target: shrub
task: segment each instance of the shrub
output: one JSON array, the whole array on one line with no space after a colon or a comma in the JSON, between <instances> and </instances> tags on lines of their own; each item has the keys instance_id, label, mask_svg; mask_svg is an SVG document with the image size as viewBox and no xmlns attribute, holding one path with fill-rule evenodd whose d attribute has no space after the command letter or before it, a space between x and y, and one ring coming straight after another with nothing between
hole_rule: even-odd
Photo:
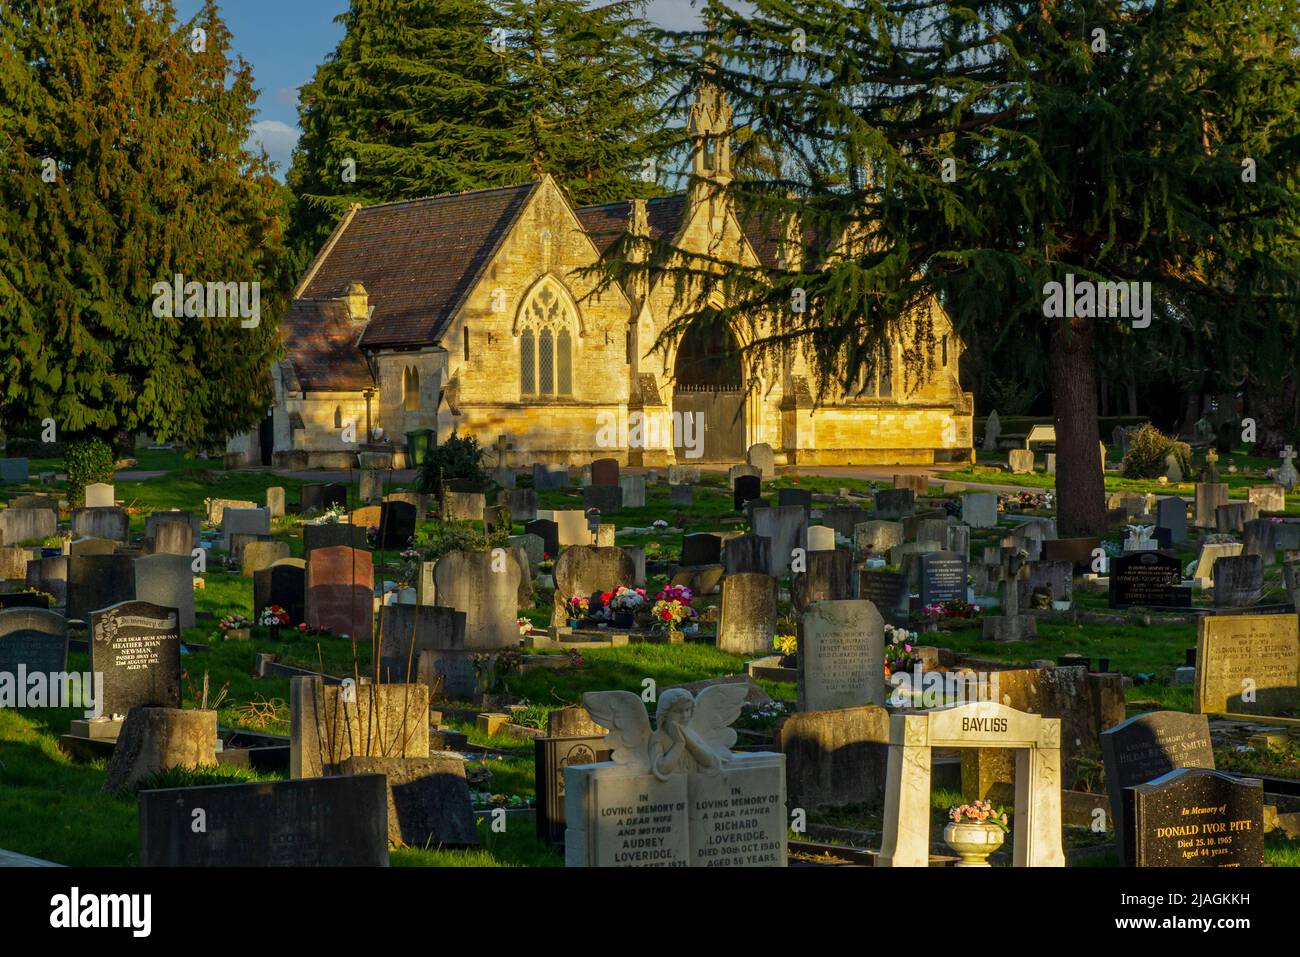
<instances>
[{"instance_id":1,"label":"shrub","mask_svg":"<svg viewBox=\"0 0 1300 957\"><path fill-rule=\"evenodd\" d=\"M486 482L487 476L481 466L482 450L473 436L453 436L445 442L429 450L421 469L417 484L420 492L431 493L441 500L443 483L465 478L477 482Z\"/></svg>"},{"instance_id":2,"label":"shrub","mask_svg":"<svg viewBox=\"0 0 1300 957\"><path fill-rule=\"evenodd\" d=\"M1188 445L1163 434L1148 422L1142 426L1131 437L1129 450L1122 460L1121 469L1124 477L1154 479L1164 474L1166 467L1166 459L1170 452L1174 453L1185 478L1190 477L1191 453Z\"/></svg>"},{"instance_id":3,"label":"shrub","mask_svg":"<svg viewBox=\"0 0 1300 957\"><path fill-rule=\"evenodd\" d=\"M68 496L70 505L75 508L84 506L86 485L97 483L112 483L114 475L114 452L107 442L98 437L78 438L69 444L65 460L68 483Z\"/></svg>"}]
</instances>

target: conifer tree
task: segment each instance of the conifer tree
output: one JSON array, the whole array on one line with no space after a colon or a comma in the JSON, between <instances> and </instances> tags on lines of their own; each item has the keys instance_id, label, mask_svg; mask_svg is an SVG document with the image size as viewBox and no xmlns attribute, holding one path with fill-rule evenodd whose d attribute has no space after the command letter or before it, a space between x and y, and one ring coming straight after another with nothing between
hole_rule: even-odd
<instances>
[{"instance_id":1,"label":"conifer tree","mask_svg":"<svg viewBox=\"0 0 1300 957\"><path fill-rule=\"evenodd\" d=\"M146 430L158 439L203 444L251 427L262 417L271 398L269 369L277 354L276 319L283 304L282 248L283 212L266 159L245 150L256 97L250 68L229 55L230 36L213 3L206 3L192 23L177 24L171 3L140 0L10 0L0 10L0 168L0 418L12 424L53 419L59 438L83 443ZM173 284L178 274L188 283L249 283L244 301L251 307L258 287L258 325L242 314L221 318L208 312L204 294L199 316L159 306L158 283Z\"/></svg>"},{"instance_id":2,"label":"conifer tree","mask_svg":"<svg viewBox=\"0 0 1300 957\"><path fill-rule=\"evenodd\" d=\"M730 96L739 125L780 148L781 175L739 177L725 188L746 214L777 220L796 213L818 248L784 271L729 269L723 322L770 315L775 331L750 346L759 353L802 346L825 383L846 385L879 358L887 334L903 341L909 376L918 380L936 343L924 304L937 295L960 331L979 333L1003 377L1036 355L1046 356L1058 442L1058 522L1063 534L1099 534L1105 530L1095 371L1098 357L1154 351L1235 383L1245 369L1266 380L1296 362L1298 236L1300 232L1300 68L1297 11L1288 0L1133 2L1114 0L972 0L960 3L916 3L911 0L757 0L745 9L711 0L705 10L711 30L672 36L674 53L663 63L684 83L706 71ZM1068 274L1083 282L1151 283L1151 322L1052 310L1048 283L1066 283ZM628 256L609 265L612 277L642 269ZM795 292L808 304L802 312L788 306ZM666 334L693 320L686 314Z\"/></svg>"}]
</instances>

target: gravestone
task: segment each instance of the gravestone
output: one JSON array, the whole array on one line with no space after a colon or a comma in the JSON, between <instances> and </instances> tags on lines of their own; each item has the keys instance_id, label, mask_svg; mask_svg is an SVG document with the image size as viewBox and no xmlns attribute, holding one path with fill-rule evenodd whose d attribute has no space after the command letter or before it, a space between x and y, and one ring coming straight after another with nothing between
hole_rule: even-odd
<instances>
[{"instance_id":1,"label":"gravestone","mask_svg":"<svg viewBox=\"0 0 1300 957\"><path fill-rule=\"evenodd\" d=\"M945 551L921 554L919 561L920 586L919 590L921 605L927 606L953 600L965 601L967 596L967 561L962 556Z\"/></svg>"},{"instance_id":2,"label":"gravestone","mask_svg":"<svg viewBox=\"0 0 1300 957\"><path fill-rule=\"evenodd\" d=\"M618 460L611 458L601 458L593 461L591 465L593 486L618 486L620 481L620 472Z\"/></svg>"},{"instance_id":3,"label":"gravestone","mask_svg":"<svg viewBox=\"0 0 1300 957\"><path fill-rule=\"evenodd\" d=\"M134 599L135 594L134 561L130 556L108 555L92 555L78 556L74 554L68 561L67 603L69 620L89 621L91 612Z\"/></svg>"},{"instance_id":4,"label":"gravestone","mask_svg":"<svg viewBox=\"0 0 1300 957\"><path fill-rule=\"evenodd\" d=\"M915 514L915 500L913 491L909 488L880 490L874 493L875 514L879 520L898 520Z\"/></svg>"},{"instance_id":5,"label":"gravestone","mask_svg":"<svg viewBox=\"0 0 1300 957\"><path fill-rule=\"evenodd\" d=\"M682 542L681 565L688 567L704 565L715 565L721 562L722 539L719 535L712 533L699 533L684 536Z\"/></svg>"},{"instance_id":6,"label":"gravestone","mask_svg":"<svg viewBox=\"0 0 1300 957\"><path fill-rule=\"evenodd\" d=\"M349 524L366 531L374 529L377 533L382 515L382 508L378 504L353 508L347 518Z\"/></svg>"},{"instance_id":7,"label":"gravestone","mask_svg":"<svg viewBox=\"0 0 1300 957\"><path fill-rule=\"evenodd\" d=\"M483 521L486 506L486 495L480 491L456 491L447 487L443 492L444 506L443 520L448 522L463 521Z\"/></svg>"},{"instance_id":8,"label":"gravestone","mask_svg":"<svg viewBox=\"0 0 1300 957\"><path fill-rule=\"evenodd\" d=\"M1278 522L1257 519L1246 522L1243 529L1243 554L1260 556L1266 566L1276 564L1277 536Z\"/></svg>"},{"instance_id":9,"label":"gravestone","mask_svg":"<svg viewBox=\"0 0 1300 957\"><path fill-rule=\"evenodd\" d=\"M138 601L150 603L165 608L175 608L179 614L181 629L194 627L196 623L194 588L194 579L189 556L157 554L134 559L135 597Z\"/></svg>"},{"instance_id":10,"label":"gravestone","mask_svg":"<svg viewBox=\"0 0 1300 957\"><path fill-rule=\"evenodd\" d=\"M1293 463L1297 453L1288 444L1281 453L1281 464L1276 474L1277 483L1290 491L1300 482L1300 474Z\"/></svg>"},{"instance_id":11,"label":"gravestone","mask_svg":"<svg viewBox=\"0 0 1300 957\"><path fill-rule=\"evenodd\" d=\"M139 795L139 864L146 867L183 866L249 867L284 866L313 867L388 866L388 845L385 778L378 774L143 791ZM193 823L201 810L206 830L194 834Z\"/></svg>"},{"instance_id":12,"label":"gravestone","mask_svg":"<svg viewBox=\"0 0 1300 957\"><path fill-rule=\"evenodd\" d=\"M558 534L558 523L547 519L536 519L525 523L525 533L537 536L542 540L544 553L553 559L559 554L560 550Z\"/></svg>"},{"instance_id":13,"label":"gravestone","mask_svg":"<svg viewBox=\"0 0 1300 957\"><path fill-rule=\"evenodd\" d=\"M1122 835L1124 859L1136 867L1258 867L1264 864L1263 787L1259 779L1233 777L1215 771L1197 768L1178 768L1149 782L1124 789L1124 817L1127 823Z\"/></svg>"},{"instance_id":14,"label":"gravestone","mask_svg":"<svg viewBox=\"0 0 1300 957\"><path fill-rule=\"evenodd\" d=\"M626 474L619 476L618 483L621 493L621 508L643 508L646 503L646 479L644 474Z\"/></svg>"},{"instance_id":15,"label":"gravestone","mask_svg":"<svg viewBox=\"0 0 1300 957\"><path fill-rule=\"evenodd\" d=\"M61 555L30 560L27 566L26 586L52 595L56 605L66 606L68 590L68 556Z\"/></svg>"},{"instance_id":16,"label":"gravestone","mask_svg":"<svg viewBox=\"0 0 1300 957\"><path fill-rule=\"evenodd\" d=\"M216 752L218 727L216 710L209 710L150 707L132 708L121 724L102 789L105 794L129 795L143 782L161 772L176 768L198 769L217 766Z\"/></svg>"},{"instance_id":17,"label":"gravestone","mask_svg":"<svg viewBox=\"0 0 1300 957\"><path fill-rule=\"evenodd\" d=\"M388 477L388 470L372 469L362 469L360 475L359 502L378 502L383 500L385 483Z\"/></svg>"},{"instance_id":18,"label":"gravestone","mask_svg":"<svg viewBox=\"0 0 1300 957\"><path fill-rule=\"evenodd\" d=\"M924 474L911 474L895 473L892 477L892 484L895 489L906 488L913 490L914 500L919 500L928 494L929 484L929 477Z\"/></svg>"},{"instance_id":19,"label":"gravestone","mask_svg":"<svg viewBox=\"0 0 1300 957\"><path fill-rule=\"evenodd\" d=\"M0 458L0 484L21 484L29 481L29 461L25 458Z\"/></svg>"},{"instance_id":20,"label":"gravestone","mask_svg":"<svg viewBox=\"0 0 1300 957\"><path fill-rule=\"evenodd\" d=\"M868 556L887 557L890 549L905 542L903 523L890 521L869 521L855 526L855 549L858 556L864 558Z\"/></svg>"},{"instance_id":21,"label":"gravestone","mask_svg":"<svg viewBox=\"0 0 1300 957\"><path fill-rule=\"evenodd\" d=\"M1132 606L1177 607L1191 607L1191 590L1181 586L1181 568L1177 558L1157 551L1143 551L1111 558L1109 565L1109 607L1124 608Z\"/></svg>"},{"instance_id":22,"label":"gravestone","mask_svg":"<svg viewBox=\"0 0 1300 957\"><path fill-rule=\"evenodd\" d=\"M525 524L537 519L538 499L536 489L518 488L509 490L507 500L513 518Z\"/></svg>"},{"instance_id":23,"label":"gravestone","mask_svg":"<svg viewBox=\"0 0 1300 957\"><path fill-rule=\"evenodd\" d=\"M304 559L309 558L312 552L318 549L342 546L366 550L368 546L365 529L348 523L327 523L316 525L303 525Z\"/></svg>"},{"instance_id":24,"label":"gravestone","mask_svg":"<svg viewBox=\"0 0 1300 957\"><path fill-rule=\"evenodd\" d=\"M1286 508L1285 498L1286 490L1282 485L1264 485L1247 488L1248 501L1256 506L1260 513L1280 513L1285 512Z\"/></svg>"},{"instance_id":25,"label":"gravestone","mask_svg":"<svg viewBox=\"0 0 1300 957\"><path fill-rule=\"evenodd\" d=\"M384 496L383 502L403 502L414 507L417 512L417 520L428 516L430 509L430 495L408 490L399 489L390 492Z\"/></svg>"},{"instance_id":26,"label":"gravestone","mask_svg":"<svg viewBox=\"0 0 1300 957\"><path fill-rule=\"evenodd\" d=\"M49 609L51 605L50 596L24 591L18 592L0 593L0 609L20 608Z\"/></svg>"},{"instance_id":27,"label":"gravestone","mask_svg":"<svg viewBox=\"0 0 1300 957\"><path fill-rule=\"evenodd\" d=\"M1018 580L1020 606L1024 608L1034 608L1033 596L1037 592L1046 592L1052 602L1071 602L1073 598L1073 563L1061 561L1053 562L1040 561L1026 563L1027 573Z\"/></svg>"},{"instance_id":28,"label":"gravestone","mask_svg":"<svg viewBox=\"0 0 1300 957\"><path fill-rule=\"evenodd\" d=\"M198 517L179 512L164 512L151 515L146 523L146 538L153 542L152 549L154 553L190 556L199 541Z\"/></svg>"},{"instance_id":29,"label":"gravestone","mask_svg":"<svg viewBox=\"0 0 1300 957\"><path fill-rule=\"evenodd\" d=\"M126 715L135 707L181 708L181 682L180 625L176 609L141 601L125 601L92 613L90 620L90 671L103 673L102 700L95 703L100 716Z\"/></svg>"},{"instance_id":30,"label":"gravestone","mask_svg":"<svg viewBox=\"0 0 1300 957\"><path fill-rule=\"evenodd\" d=\"M758 573L741 573L725 577L723 581L717 641L718 648L729 653L750 657L771 653L777 617L777 581L770 576Z\"/></svg>"},{"instance_id":31,"label":"gravestone","mask_svg":"<svg viewBox=\"0 0 1300 957\"><path fill-rule=\"evenodd\" d=\"M545 543L539 535L529 533L522 535L512 535L507 538L507 545L514 547L521 547L527 557L530 570L534 570L545 559Z\"/></svg>"},{"instance_id":32,"label":"gravestone","mask_svg":"<svg viewBox=\"0 0 1300 957\"><path fill-rule=\"evenodd\" d=\"M578 545L590 545L593 539L592 532L584 512L580 510L561 510L553 512L552 516L557 526L557 532L558 544L561 548Z\"/></svg>"},{"instance_id":33,"label":"gravestone","mask_svg":"<svg viewBox=\"0 0 1300 957\"><path fill-rule=\"evenodd\" d=\"M562 552L553 567L556 586L553 599L552 626L566 625L569 616L567 602L574 595L589 596L598 592L612 591L619 585L630 585L636 571L631 558L620 548L598 548L590 546L576 546Z\"/></svg>"},{"instance_id":34,"label":"gravestone","mask_svg":"<svg viewBox=\"0 0 1300 957\"><path fill-rule=\"evenodd\" d=\"M1169 530L1171 543L1182 544L1188 540L1187 521L1187 505L1180 497L1168 497L1160 499L1157 505L1157 528Z\"/></svg>"},{"instance_id":35,"label":"gravestone","mask_svg":"<svg viewBox=\"0 0 1300 957\"><path fill-rule=\"evenodd\" d=\"M622 489L620 485L614 484L594 484L582 489L584 511L589 511L593 508L599 510L601 515L610 515L619 513L622 509Z\"/></svg>"},{"instance_id":36,"label":"gravestone","mask_svg":"<svg viewBox=\"0 0 1300 957\"><path fill-rule=\"evenodd\" d=\"M812 493L804 489L783 488L778 490L778 507L798 506L803 508L806 517L811 513L812 505Z\"/></svg>"},{"instance_id":37,"label":"gravestone","mask_svg":"<svg viewBox=\"0 0 1300 957\"><path fill-rule=\"evenodd\" d=\"M1096 538L1065 538L1067 539L1044 540L1042 548L1042 560L1051 561L1068 561L1073 564L1076 574L1084 574L1092 571L1093 552L1100 547L1100 540Z\"/></svg>"},{"instance_id":38,"label":"gravestone","mask_svg":"<svg viewBox=\"0 0 1300 957\"><path fill-rule=\"evenodd\" d=\"M114 485L107 483L95 483L84 486L84 505L88 508L111 507L115 506L114 493Z\"/></svg>"},{"instance_id":39,"label":"gravestone","mask_svg":"<svg viewBox=\"0 0 1300 957\"><path fill-rule=\"evenodd\" d=\"M962 518L964 522L974 528L991 528L996 526L998 517L997 506L997 497L995 493L966 492L962 496Z\"/></svg>"},{"instance_id":40,"label":"gravestone","mask_svg":"<svg viewBox=\"0 0 1300 957\"><path fill-rule=\"evenodd\" d=\"M694 505L694 495L693 486L689 484L674 484L670 486L670 503L677 506L688 507Z\"/></svg>"},{"instance_id":41,"label":"gravestone","mask_svg":"<svg viewBox=\"0 0 1300 957\"><path fill-rule=\"evenodd\" d=\"M909 616L909 586L907 574L877 570L864 569L858 572L858 598L869 601L876 606L884 621L897 627L906 626Z\"/></svg>"},{"instance_id":42,"label":"gravestone","mask_svg":"<svg viewBox=\"0 0 1300 957\"><path fill-rule=\"evenodd\" d=\"M1032 450L1024 449L1011 449L1009 453L1008 464L1011 472L1017 474L1025 474L1035 472L1035 456Z\"/></svg>"},{"instance_id":43,"label":"gravestone","mask_svg":"<svg viewBox=\"0 0 1300 957\"><path fill-rule=\"evenodd\" d=\"M812 808L852 804L883 804L888 760L889 714L883 707L866 706L791 714L785 718L776 731L774 747L786 756L787 798L790 807Z\"/></svg>"},{"instance_id":44,"label":"gravestone","mask_svg":"<svg viewBox=\"0 0 1300 957\"><path fill-rule=\"evenodd\" d=\"M1217 528L1217 508L1228 503L1228 494L1229 486L1225 483L1196 483L1195 488L1194 526L1205 529Z\"/></svg>"},{"instance_id":45,"label":"gravestone","mask_svg":"<svg viewBox=\"0 0 1300 957\"><path fill-rule=\"evenodd\" d=\"M749 448L747 454L747 461L749 465L759 470L760 476L764 478L773 478L775 474L775 468L774 453L772 447L766 443L758 443Z\"/></svg>"},{"instance_id":46,"label":"gravestone","mask_svg":"<svg viewBox=\"0 0 1300 957\"><path fill-rule=\"evenodd\" d=\"M225 509L253 509L257 507L255 503L251 501L220 499L209 499L205 501L207 521L216 526L220 527L222 523Z\"/></svg>"},{"instance_id":47,"label":"gravestone","mask_svg":"<svg viewBox=\"0 0 1300 957\"><path fill-rule=\"evenodd\" d=\"M571 482L567 466L547 465L535 463L532 467L532 472L534 489L540 491L567 488Z\"/></svg>"},{"instance_id":48,"label":"gravestone","mask_svg":"<svg viewBox=\"0 0 1300 957\"><path fill-rule=\"evenodd\" d=\"M604 741L604 729L597 728L596 733L560 735L553 731L548 731L548 736L535 739L534 766L536 793L537 838L551 844L563 844L566 825L565 816L565 774L568 767L594 764L609 761L612 753Z\"/></svg>"},{"instance_id":49,"label":"gravestone","mask_svg":"<svg viewBox=\"0 0 1300 957\"><path fill-rule=\"evenodd\" d=\"M1246 523L1258 519L1258 506L1248 502L1235 502L1217 506L1216 512L1216 528L1219 534L1241 533Z\"/></svg>"},{"instance_id":50,"label":"gravestone","mask_svg":"<svg viewBox=\"0 0 1300 957\"><path fill-rule=\"evenodd\" d=\"M1221 557L1214 565L1214 603L1216 607L1244 607L1259 603L1263 595L1264 561L1259 555L1243 555Z\"/></svg>"},{"instance_id":51,"label":"gravestone","mask_svg":"<svg viewBox=\"0 0 1300 957\"><path fill-rule=\"evenodd\" d=\"M226 508L223 513L221 525L223 550L231 551L233 534L244 534L256 536L269 536L271 532L270 525L270 513L265 509L260 508L246 509L236 509Z\"/></svg>"},{"instance_id":52,"label":"gravestone","mask_svg":"<svg viewBox=\"0 0 1300 957\"><path fill-rule=\"evenodd\" d=\"M733 511L744 511L746 503L762 499L761 479L757 476L751 475L743 475L736 478L733 487Z\"/></svg>"},{"instance_id":53,"label":"gravestone","mask_svg":"<svg viewBox=\"0 0 1300 957\"><path fill-rule=\"evenodd\" d=\"M834 529L821 525L812 525L807 528L808 546L808 552L821 551L830 551L835 549L836 545Z\"/></svg>"},{"instance_id":54,"label":"gravestone","mask_svg":"<svg viewBox=\"0 0 1300 957\"><path fill-rule=\"evenodd\" d=\"M124 510L113 507L77 508L72 512L71 523L72 532L75 537L93 537L107 539L126 544L128 538L129 520Z\"/></svg>"},{"instance_id":55,"label":"gravestone","mask_svg":"<svg viewBox=\"0 0 1300 957\"><path fill-rule=\"evenodd\" d=\"M389 501L381 506L379 545L380 550L400 551L408 548L415 531L418 515L416 507L408 503L395 501Z\"/></svg>"},{"instance_id":56,"label":"gravestone","mask_svg":"<svg viewBox=\"0 0 1300 957\"><path fill-rule=\"evenodd\" d=\"M312 778L336 774L349 757L408 757L421 758L429 756L429 689L420 683L325 684L319 675L290 677L290 778Z\"/></svg>"},{"instance_id":57,"label":"gravestone","mask_svg":"<svg viewBox=\"0 0 1300 957\"><path fill-rule=\"evenodd\" d=\"M23 547L13 546L0 548L0 580L7 581L25 581L31 554L30 549Z\"/></svg>"},{"instance_id":58,"label":"gravestone","mask_svg":"<svg viewBox=\"0 0 1300 957\"><path fill-rule=\"evenodd\" d=\"M728 470L727 479L728 485L733 486L737 478L744 476L751 476L761 478L761 470L750 465L741 463L731 466Z\"/></svg>"},{"instance_id":59,"label":"gravestone","mask_svg":"<svg viewBox=\"0 0 1300 957\"><path fill-rule=\"evenodd\" d=\"M1201 546L1192 576L1202 582L1202 587L1212 587L1214 580L1214 568L1220 558L1239 556L1243 553L1242 543L1232 542L1224 543L1205 543Z\"/></svg>"},{"instance_id":60,"label":"gravestone","mask_svg":"<svg viewBox=\"0 0 1300 957\"><path fill-rule=\"evenodd\" d=\"M48 509L40 508L17 508L11 507L0 511L0 544L12 546L27 542L43 541L57 535L57 513Z\"/></svg>"},{"instance_id":61,"label":"gravestone","mask_svg":"<svg viewBox=\"0 0 1300 957\"><path fill-rule=\"evenodd\" d=\"M1118 836L1127 832L1123 812L1123 793L1125 788L1144 784L1178 768L1215 768L1208 721L1205 715L1191 715L1169 710L1136 715L1101 733L1100 739L1114 831ZM1119 847L1122 855L1123 840Z\"/></svg>"},{"instance_id":62,"label":"gravestone","mask_svg":"<svg viewBox=\"0 0 1300 957\"><path fill-rule=\"evenodd\" d=\"M624 691L586 693L583 705L602 726L620 729L606 737L614 761L566 768L566 866L786 866L785 756L776 753L730 752L737 733L728 726L739 716L748 689L742 684L725 684L706 687L696 696L684 688L669 689L659 696L654 730L638 695ZM686 739L694 746L669 750L668 742Z\"/></svg>"},{"instance_id":63,"label":"gravestone","mask_svg":"<svg viewBox=\"0 0 1300 957\"><path fill-rule=\"evenodd\" d=\"M266 489L266 508L272 519L283 517L286 513L286 496L284 487L273 486Z\"/></svg>"},{"instance_id":64,"label":"gravestone","mask_svg":"<svg viewBox=\"0 0 1300 957\"><path fill-rule=\"evenodd\" d=\"M287 542L271 540L258 540L247 543L243 548L242 556L241 573L243 577L253 577L257 572L269 567L278 561L291 557L290 547Z\"/></svg>"},{"instance_id":65,"label":"gravestone","mask_svg":"<svg viewBox=\"0 0 1300 957\"><path fill-rule=\"evenodd\" d=\"M806 514L803 506L796 505L787 507L754 508L751 523L755 535L771 540L770 563L767 572L774 577L781 578L789 576L792 553L795 548L806 548Z\"/></svg>"},{"instance_id":66,"label":"gravestone","mask_svg":"<svg viewBox=\"0 0 1300 957\"><path fill-rule=\"evenodd\" d=\"M790 593L792 606L796 613L801 613L815 602L831 600L845 600L854 598L854 566L852 553L847 550L829 550L806 553L804 572L792 572Z\"/></svg>"},{"instance_id":67,"label":"gravestone","mask_svg":"<svg viewBox=\"0 0 1300 957\"><path fill-rule=\"evenodd\" d=\"M1196 681L1192 707L1196 713L1296 717L1294 713L1300 706L1300 630L1296 614L1274 615L1215 615L1199 619L1196 658Z\"/></svg>"},{"instance_id":68,"label":"gravestone","mask_svg":"<svg viewBox=\"0 0 1300 957\"><path fill-rule=\"evenodd\" d=\"M969 562L971 528L966 525L952 525L948 529L947 545L948 549Z\"/></svg>"},{"instance_id":69,"label":"gravestone","mask_svg":"<svg viewBox=\"0 0 1300 957\"><path fill-rule=\"evenodd\" d=\"M743 573L767 573L772 564L771 549L771 542L769 538L753 535L742 535L726 539L722 544L722 562L726 574L731 575Z\"/></svg>"},{"instance_id":70,"label":"gravestone","mask_svg":"<svg viewBox=\"0 0 1300 957\"><path fill-rule=\"evenodd\" d=\"M870 522L870 514L867 509L857 506L829 506L822 509L821 523L833 529L837 536L853 541L855 537L855 530L858 525Z\"/></svg>"},{"instance_id":71,"label":"gravestone","mask_svg":"<svg viewBox=\"0 0 1300 957\"><path fill-rule=\"evenodd\" d=\"M433 574L437 598L441 605L458 609L466 613L466 649L486 651L519 647L520 639L517 621L520 587L524 574L514 553L507 550L481 551L455 550L444 555L436 562Z\"/></svg>"},{"instance_id":72,"label":"gravestone","mask_svg":"<svg viewBox=\"0 0 1300 957\"><path fill-rule=\"evenodd\" d=\"M18 686L27 687L26 679L20 673L20 667L29 675L39 673L47 676L67 672L67 623L63 616L48 610L33 608L9 608L0 610L0 675L8 675Z\"/></svg>"},{"instance_id":73,"label":"gravestone","mask_svg":"<svg viewBox=\"0 0 1300 957\"><path fill-rule=\"evenodd\" d=\"M314 549L306 559L306 614L309 627L324 629L337 636L347 635L357 641L364 642L371 640L373 629L374 576L372 554L367 551L340 545Z\"/></svg>"},{"instance_id":74,"label":"gravestone","mask_svg":"<svg viewBox=\"0 0 1300 957\"><path fill-rule=\"evenodd\" d=\"M801 616L798 637L798 711L814 711L884 704L884 650L883 619L873 603L863 600L815 601Z\"/></svg>"},{"instance_id":75,"label":"gravestone","mask_svg":"<svg viewBox=\"0 0 1300 957\"><path fill-rule=\"evenodd\" d=\"M350 757L341 764L344 776L382 774L386 777L388 837L390 844L419 848L430 847L477 847L479 842L471 796L465 774L464 760L457 755L438 754L427 757Z\"/></svg>"},{"instance_id":76,"label":"gravestone","mask_svg":"<svg viewBox=\"0 0 1300 957\"><path fill-rule=\"evenodd\" d=\"M306 620L305 610L306 592L306 563L304 559L284 558L254 573L254 596L253 613L255 620L266 607L277 606L284 609L289 616L291 625L295 627Z\"/></svg>"},{"instance_id":77,"label":"gravestone","mask_svg":"<svg viewBox=\"0 0 1300 957\"><path fill-rule=\"evenodd\" d=\"M433 653L434 670L444 677L443 694L448 697L471 696L475 691L471 653L466 648L466 612L444 606L397 603L383 606L380 611L381 635L380 658L380 676L383 681L404 681L409 673L413 679L419 674L418 666L422 654Z\"/></svg>"},{"instance_id":78,"label":"gravestone","mask_svg":"<svg viewBox=\"0 0 1300 957\"><path fill-rule=\"evenodd\" d=\"M998 447L998 443L1001 433L1000 420L996 411L994 409L987 418L985 428L982 445L982 451L996 451Z\"/></svg>"}]
</instances>

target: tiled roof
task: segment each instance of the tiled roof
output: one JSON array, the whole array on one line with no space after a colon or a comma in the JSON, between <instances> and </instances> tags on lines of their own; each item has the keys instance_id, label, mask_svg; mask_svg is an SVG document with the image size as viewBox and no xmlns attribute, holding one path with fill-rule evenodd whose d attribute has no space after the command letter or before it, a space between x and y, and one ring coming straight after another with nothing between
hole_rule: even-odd
<instances>
[{"instance_id":1,"label":"tiled roof","mask_svg":"<svg viewBox=\"0 0 1300 957\"><path fill-rule=\"evenodd\" d=\"M281 321L288 361L292 364L301 391L361 391L375 386L367 361L357 347L357 341L364 324L351 322L344 301L300 298L292 302Z\"/></svg>"},{"instance_id":2,"label":"tiled roof","mask_svg":"<svg viewBox=\"0 0 1300 957\"><path fill-rule=\"evenodd\" d=\"M341 297L351 282L363 283L374 310L360 342L363 348L420 346L435 343L538 184L515 185L357 209L325 254L301 295L318 299Z\"/></svg>"},{"instance_id":3,"label":"tiled roof","mask_svg":"<svg viewBox=\"0 0 1300 957\"><path fill-rule=\"evenodd\" d=\"M602 256L628 228L631 203L624 201L595 206L577 208L576 214L600 252ZM652 240L666 241L671 239L679 226L686 207L687 195L683 193L646 200L647 218Z\"/></svg>"}]
</instances>

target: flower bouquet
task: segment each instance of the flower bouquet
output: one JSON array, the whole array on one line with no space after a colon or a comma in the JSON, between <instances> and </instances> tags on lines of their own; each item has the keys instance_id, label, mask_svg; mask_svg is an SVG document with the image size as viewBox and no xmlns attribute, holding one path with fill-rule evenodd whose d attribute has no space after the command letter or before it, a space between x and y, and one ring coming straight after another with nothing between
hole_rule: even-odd
<instances>
[{"instance_id":1,"label":"flower bouquet","mask_svg":"<svg viewBox=\"0 0 1300 957\"><path fill-rule=\"evenodd\" d=\"M957 866L974 867L988 867L987 857L1001 846L1009 829L1008 816L1004 810L985 800L976 801L949 809L950 820L943 833L944 840L962 859Z\"/></svg>"},{"instance_id":2,"label":"flower bouquet","mask_svg":"<svg viewBox=\"0 0 1300 957\"><path fill-rule=\"evenodd\" d=\"M287 626L291 624L290 616L284 608L276 605L271 605L263 609L258 620L258 624L269 629L270 640L275 641L280 640L280 631L283 626Z\"/></svg>"},{"instance_id":3,"label":"flower bouquet","mask_svg":"<svg viewBox=\"0 0 1300 957\"><path fill-rule=\"evenodd\" d=\"M567 602L569 613L569 624L571 628L579 627L581 620L587 616L589 608L589 600L586 596L578 595L573 595Z\"/></svg>"},{"instance_id":4,"label":"flower bouquet","mask_svg":"<svg viewBox=\"0 0 1300 957\"><path fill-rule=\"evenodd\" d=\"M887 683L892 674L911 671L917 661L913 643L916 639L916 633L887 624L884 627L886 641L884 656L884 676Z\"/></svg>"},{"instance_id":5,"label":"flower bouquet","mask_svg":"<svg viewBox=\"0 0 1300 957\"><path fill-rule=\"evenodd\" d=\"M218 626L219 631L212 636L225 641L247 641L250 636L250 629L254 624L250 619L238 614L234 614L221 619Z\"/></svg>"},{"instance_id":6,"label":"flower bouquet","mask_svg":"<svg viewBox=\"0 0 1300 957\"><path fill-rule=\"evenodd\" d=\"M647 605L648 599L644 589L632 588L620 585L614 591L606 600L606 605L613 614L615 626L621 628L631 628L635 621L635 615Z\"/></svg>"},{"instance_id":7,"label":"flower bouquet","mask_svg":"<svg viewBox=\"0 0 1300 957\"><path fill-rule=\"evenodd\" d=\"M694 593L686 586L675 586L669 585L660 592L651 613L656 627L666 632L670 643L678 644L684 642L684 635L681 627L683 622L696 617L697 612L689 605Z\"/></svg>"},{"instance_id":8,"label":"flower bouquet","mask_svg":"<svg viewBox=\"0 0 1300 957\"><path fill-rule=\"evenodd\" d=\"M774 650L781 655L780 666L787 668L797 667L798 642L796 635L788 634L774 635L773 644Z\"/></svg>"}]
</instances>

